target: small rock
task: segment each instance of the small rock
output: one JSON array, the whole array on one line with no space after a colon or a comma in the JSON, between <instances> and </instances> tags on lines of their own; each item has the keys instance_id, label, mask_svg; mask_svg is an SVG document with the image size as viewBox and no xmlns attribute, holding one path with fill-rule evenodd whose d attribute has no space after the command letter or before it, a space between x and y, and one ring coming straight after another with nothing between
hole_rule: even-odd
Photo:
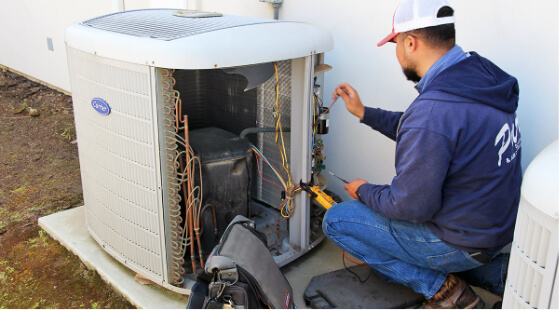
<instances>
[{"instance_id":1,"label":"small rock","mask_svg":"<svg viewBox=\"0 0 559 310\"><path fill-rule=\"evenodd\" d=\"M25 89L30 88L32 87L31 82L23 82L19 84L18 87L21 88Z\"/></svg>"},{"instance_id":2,"label":"small rock","mask_svg":"<svg viewBox=\"0 0 559 310\"><path fill-rule=\"evenodd\" d=\"M39 87L34 87L32 88L28 91L27 96L30 96L35 94L40 91L41 88Z\"/></svg>"},{"instance_id":3,"label":"small rock","mask_svg":"<svg viewBox=\"0 0 559 310\"><path fill-rule=\"evenodd\" d=\"M29 115L35 117L39 116L40 114L39 110L33 108L29 108Z\"/></svg>"}]
</instances>

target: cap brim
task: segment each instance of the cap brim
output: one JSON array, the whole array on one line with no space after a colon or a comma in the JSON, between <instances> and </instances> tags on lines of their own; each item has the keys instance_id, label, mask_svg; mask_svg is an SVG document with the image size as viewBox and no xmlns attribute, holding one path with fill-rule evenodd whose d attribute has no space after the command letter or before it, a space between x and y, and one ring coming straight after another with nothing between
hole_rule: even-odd
<instances>
[{"instance_id":1,"label":"cap brim","mask_svg":"<svg viewBox=\"0 0 559 310\"><path fill-rule=\"evenodd\" d=\"M379 47L383 45L388 42L395 42L394 39L397 35L399 33L395 33L394 30L392 32L377 44L377 47Z\"/></svg>"}]
</instances>

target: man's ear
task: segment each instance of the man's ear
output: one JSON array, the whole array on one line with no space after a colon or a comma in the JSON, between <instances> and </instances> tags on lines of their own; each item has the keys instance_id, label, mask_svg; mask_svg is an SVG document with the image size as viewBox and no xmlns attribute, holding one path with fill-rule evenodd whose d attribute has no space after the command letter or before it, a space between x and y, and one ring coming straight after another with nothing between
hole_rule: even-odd
<instances>
[{"instance_id":1,"label":"man's ear","mask_svg":"<svg viewBox=\"0 0 559 310\"><path fill-rule=\"evenodd\" d=\"M419 41L418 38L410 34L409 36L408 34L404 40L404 47L408 53L413 52L415 52L418 46Z\"/></svg>"}]
</instances>

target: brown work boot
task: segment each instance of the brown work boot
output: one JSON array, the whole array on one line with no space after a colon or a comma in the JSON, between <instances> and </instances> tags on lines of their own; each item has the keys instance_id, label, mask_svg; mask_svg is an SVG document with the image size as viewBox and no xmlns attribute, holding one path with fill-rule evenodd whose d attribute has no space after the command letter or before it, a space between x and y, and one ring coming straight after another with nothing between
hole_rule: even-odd
<instances>
[{"instance_id":1,"label":"brown work boot","mask_svg":"<svg viewBox=\"0 0 559 310\"><path fill-rule=\"evenodd\" d=\"M449 274L438 292L430 299L423 304L423 309L479 309L484 307L485 305L479 296L475 294L475 293L467 283L455 275Z\"/></svg>"}]
</instances>

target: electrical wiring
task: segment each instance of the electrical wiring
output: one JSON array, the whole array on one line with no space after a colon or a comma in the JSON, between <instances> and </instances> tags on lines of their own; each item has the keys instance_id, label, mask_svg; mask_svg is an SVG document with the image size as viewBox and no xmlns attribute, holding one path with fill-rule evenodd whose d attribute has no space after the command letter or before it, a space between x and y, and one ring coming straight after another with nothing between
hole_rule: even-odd
<instances>
[{"instance_id":1,"label":"electrical wiring","mask_svg":"<svg viewBox=\"0 0 559 310\"><path fill-rule=\"evenodd\" d=\"M282 184L284 190L287 190L287 185L276 167L274 167L258 149L254 146L252 148L255 153L267 163L272 170L276 175Z\"/></svg>"},{"instance_id":2,"label":"electrical wiring","mask_svg":"<svg viewBox=\"0 0 559 310\"><path fill-rule=\"evenodd\" d=\"M313 127L315 127L318 123L320 119L320 117L323 113L324 114L328 113L333 106L336 102L339 97L338 95L333 101L329 107L323 112L319 114L317 119L316 119L314 124Z\"/></svg>"},{"instance_id":3,"label":"electrical wiring","mask_svg":"<svg viewBox=\"0 0 559 310\"><path fill-rule=\"evenodd\" d=\"M296 208L293 199L295 195L299 191L293 183L293 179L287 158L284 139L281 124L281 112L279 102L279 85L280 87L279 75L276 62L273 62L276 80L275 93L275 99L274 116L276 120L275 131L275 141L282 160L282 164L287 176L287 182L283 182L285 189L285 199L283 199L280 205L281 215L285 218L289 218Z\"/></svg>"},{"instance_id":4,"label":"electrical wiring","mask_svg":"<svg viewBox=\"0 0 559 310\"><path fill-rule=\"evenodd\" d=\"M252 148L256 156L257 166L260 177L264 180L285 190L285 195L280 204L281 215L285 218L291 217L295 210L295 205L294 198L296 194L302 191L299 185L293 184L293 177L290 170L281 123L282 117L279 101L280 88L280 81L277 64L273 63L276 81L275 88L275 104L273 108L273 114L275 121L275 141L282 163L283 170L285 171L286 177L284 178L278 169L272 166L262 153L255 147ZM323 146L316 143L315 138L318 122L321 115L328 112L336 101L335 99L328 109L322 112L324 104L320 98L313 91L312 107L313 111L312 118L312 137L311 154L322 159L323 157L316 155L322 152ZM263 177L260 169L259 158L266 162L280 181L282 186L274 182Z\"/></svg>"},{"instance_id":5,"label":"electrical wiring","mask_svg":"<svg viewBox=\"0 0 559 310\"><path fill-rule=\"evenodd\" d=\"M317 94L313 92L313 114L314 118L313 119L313 123L316 122L316 121L320 115L323 107L323 103L321 99L317 96ZM317 103L314 102L316 101Z\"/></svg>"},{"instance_id":6,"label":"electrical wiring","mask_svg":"<svg viewBox=\"0 0 559 310\"><path fill-rule=\"evenodd\" d=\"M263 179L276 185L282 189L286 191L286 198L281 201L280 208L280 214L285 218L289 218L294 211L294 203L292 200L295 194L302 190L299 185L290 187L286 184L282 177L277 168L275 168L257 148L253 146L252 150L257 155L257 161L258 171L260 175ZM264 178L260 172L260 168L258 162L258 157L268 164L268 165L276 175L280 181L282 183L283 187L274 182Z\"/></svg>"},{"instance_id":7,"label":"electrical wiring","mask_svg":"<svg viewBox=\"0 0 559 310\"><path fill-rule=\"evenodd\" d=\"M346 255L345 250L342 251L343 253L344 258L354 264L361 266L368 265L365 263L360 263L356 262L351 259Z\"/></svg>"},{"instance_id":8,"label":"electrical wiring","mask_svg":"<svg viewBox=\"0 0 559 310\"><path fill-rule=\"evenodd\" d=\"M273 184L283 190L285 188L276 183L272 181L267 179L262 175L260 167L258 157L262 158L258 153L257 151L253 149L254 154L255 152L256 157L257 169L259 174L262 179L272 184ZM261 159L263 160L265 159Z\"/></svg>"},{"instance_id":9,"label":"electrical wiring","mask_svg":"<svg viewBox=\"0 0 559 310\"><path fill-rule=\"evenodd\" d=\"M368 265L365 263L359 263L355 262L347 257L344 250L341 252L343 253L342 260L344 267L347 271L351 273L355 276L356 276L360 283L364 283L365 282L369 279L373 272L373 271L372 267L366 278L362 280L359 276L348 267L345 262L346 259L351 262L357 265L361 266Z\"/></svg>"},{"instance_id":10,"label":"electrical wiring","mask_svg":"<svg viewBox=\"0 0 559 310\"><path fill-rule=\"evenodd\" d=\"M318 118L319 112L322 108L322 103L314 91L313 94L313 125L311 129L312 129L312 144L311 151L315 144L315 137L317 128L316 125L314 125Z\"/></svg>"},{"instance_id":11,"label":"electrical wiring","mask_svg":"<svg viewBox=\"0 0 559 310\"><path fill-rule=\"evenodd\" d=\"M279 102L279 77L277 65L274 61L274 66L276 81L275 91L276 93L275 111L276 117L276 130L275 141L278 147L279 152L282 159L282 165L288 176L288 185L291 186L292 182L291 174L289 170L289 164L287 160L283 132L281 125L281 112ZM278 137L281 142L281 148L280 145L280 141L278 141Z\"/></svg>"},{"instance_id":12,"label":"electrical wiring","mask_svg":"<svg viewBox=\"0 0 559 310\"><path fill-rule=\"evenodd\" d=\"M278 169L271 164L266 158L257 148L253 146L253 151L257 156L257 163L258 171L262 179L274 184L286 192L286 198L281 201L280 208L280 213L284 218L288 218L294 211L294 203L292 200L295 194L302 190L299 185L294 186L290 187L286 184ZM264 178L260 172L260 168L258 162L258 157L268 164L268 165L276 175L280 181L282 183L283 187L274 182Z\"/></svg>"},{"instance_id":13,"label":"electrical wiring","mask_svg":"<svg viewBox=\"0 0 559 310\"><path fill-rule=\"evenodd\" d=\"M302 191L302 189L299 185L295 185L292 190L287 192L286 195L286 199L283 200L280 206L280 212L283 217L286 218L290 217L291 213L292 215L294 211L294 204L292 200L295 195L296 194Z\"/></svg>"}]
</instances>

